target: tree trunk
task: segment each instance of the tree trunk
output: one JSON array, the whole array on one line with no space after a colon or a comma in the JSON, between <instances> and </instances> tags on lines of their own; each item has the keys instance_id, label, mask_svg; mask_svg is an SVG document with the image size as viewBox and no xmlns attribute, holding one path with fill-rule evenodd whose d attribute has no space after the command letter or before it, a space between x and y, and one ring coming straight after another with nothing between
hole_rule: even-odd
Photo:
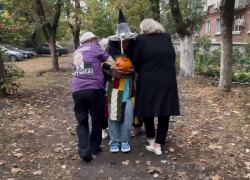
<instances>
[{"instance_id":1,"label":"tree trunk","mask_svg":"<svg viewBox=\"0 0 250 180\"><path fill-rule=\"evenodd\" d=\"M74 41L75 51L79 46L80 44L79 39L80 33L81 17L81 13L82 13L80 5L80 0L75 0L75 26L74 37Z\"/></svg>"},{"instance_id":2,"label":"tree trunk","mask_svg":"<svg viewBox=\"0 0 250 180\"><path fill-rule=\"evenodd\" d=\"M55 43L56 43L55 36L56 35L51 35L51 37L50 37L48 42L51 54L52 68L54 70L59 70L58 56L57 53Z\"/></svg>"},{"instance_id":3,"label":"tree trunk","mask_svg":"<svg viewBox=\"0 0 250 180\"><path fill-rule=\"evenodd\" d=\"M235 0L223 0L222 3L220 7L221 21L221 35L222 39L221 48L221 57L220 74L219 87L218 85L219 90L225 91L229 91L231 90L232 82L232 68L233 64L232 45L232 32L234 16L234 6Z\"/></svg>"},{"instance_id":4,"label":"tree trunk","mask_svg":"<svg viewBox=\"0 0 250 180\"><path fill-rule=\"evenodd\" d=\"M185 36L180 39L180 68L179 75L181 76L185 76L194 77L194 56L193 41L192 36Z\"/></svg>"},{"instance_id":5,"label":"tree trunk","mask_svg":"<svg viewBox=\"0 0 250 180\"><path fill-rule=\"evenodd\" d=\"M79 37L80 35L80 25L78 29L78 26L76 26L77 28L75 32L74 33L74 44L75 50L79 47L80 43Z\"/></svg>"},{"instance_id":6,"label":"tree trunk","mask_svg":"<svg viewBox=\"0 0 250 180\"><path fill-rule=\"evenodd\" d=\"M5 79L4 70L4 66L3 59L1 54L1 50L0 52L0 99L1 97L5 97L7 95L6 88L1 88L3 86Z\"/></svg>"},{"instance_id":7,"label":"tree trunk","mask_svg":"<svg viewBox=\"0 0 250 180\"><path fill-rule=\"evenodd\" d=\"M36 56L38 54L38 50L37 37L37 30L35 30L32 36L32 41L35 53L36 53Z\"/></svg>"}]
</instances>

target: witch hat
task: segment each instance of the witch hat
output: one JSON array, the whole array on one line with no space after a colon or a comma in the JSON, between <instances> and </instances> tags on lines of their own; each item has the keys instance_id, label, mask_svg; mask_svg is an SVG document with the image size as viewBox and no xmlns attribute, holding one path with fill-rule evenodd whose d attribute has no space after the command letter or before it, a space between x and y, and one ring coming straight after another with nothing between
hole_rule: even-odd
<instances>
[{"instance_id":1,"label":"witch hat","mask_svg":"<svg viewBox=\"0 0 250 180\"><path fill-rule=\"evenodd\" d=\"M117 29L116 34L112 36L109 37L109 40L112 41L119 41L127 39L133 39L139 35L136 33L132 33L129 28L121 9L120 8L119 15Z\"/></svg>"}]
</instances>

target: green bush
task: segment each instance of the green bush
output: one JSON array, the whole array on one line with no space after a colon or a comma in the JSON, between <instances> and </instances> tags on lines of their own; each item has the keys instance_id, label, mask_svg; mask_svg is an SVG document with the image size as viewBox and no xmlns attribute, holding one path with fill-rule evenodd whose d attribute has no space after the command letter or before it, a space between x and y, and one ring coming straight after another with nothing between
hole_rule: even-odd
<instances>
[{"instance_id":1,"label":"green bush","mask_svg":"<svg viewBox=\"0 0 250 180\"><path fill-rule=\"evenodd\" d=\"M199 54L196 55L195 64L195 70L197 74L202 75L208 76L211 77L219 77L220 71L220 50L216 49L217 50L212 51L211 56L207 55L203 55Z\"/></svg>"},{"instance_id":2,"label":"green bush","mask_svg":"<svg viewBox=\"0 0 250 180\"><path fill-rule=\"evenodd\" d=\"M23 77L24 77L25 74L23 70L22 70L17 66L11 63L7 63L8 59L4 58L3 57L4 61L4 70L5 80L3 86L0 87L1 88L6 88L7 93L11 94L18 95L19 90L20 86L20 83L17 82L17 80Z\"/></svg>"},{"instance_id":3,"label":"green bush","mask_svg":"<svg viewBox=\"0 0 250 180\"><path fill-rule=\"evenodd\" d=\"M59 41L58 43L59 45L67 48L69 53L73 53L75 51L74 47L74 43L70 41Z\"/></svg>"},{"instance_id":4,"label":"green bush","mask_svg":"<svg viewBox=\"0 0 250 180\"><path fill-rule=\"evenodd\" d=\"M250 82L250 72L247 72L243 70L236 70L238 71L234 72L233 80L237 82L243 83L246 82Z\"/></svg>"}]
</instances>

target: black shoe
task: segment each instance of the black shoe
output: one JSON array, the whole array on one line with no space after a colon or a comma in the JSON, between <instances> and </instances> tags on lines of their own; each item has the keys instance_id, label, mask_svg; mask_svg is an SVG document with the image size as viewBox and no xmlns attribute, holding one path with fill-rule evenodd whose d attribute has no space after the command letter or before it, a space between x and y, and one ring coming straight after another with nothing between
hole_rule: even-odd
<instances>
[{"instance_id":1,"label":"black shoe","mask_svg":"<svg viewBox=\"0 0 250 180\"><path fill-rule=\"evenodd\" d=\"M89 162L94 158L90 157L85 157L81 159L86 162Z\"/></svg>"},{"instance_id":2,"label":"black shoe","mask_svg":"<svg viewBox=\"0 0 250 180\"><path fill-rule=\"evenodd\" d=\"M102 149L103 148L99 147L96 152L93 153L94 156L98 156L102 151Z\"/></svg>"}]
</instances>

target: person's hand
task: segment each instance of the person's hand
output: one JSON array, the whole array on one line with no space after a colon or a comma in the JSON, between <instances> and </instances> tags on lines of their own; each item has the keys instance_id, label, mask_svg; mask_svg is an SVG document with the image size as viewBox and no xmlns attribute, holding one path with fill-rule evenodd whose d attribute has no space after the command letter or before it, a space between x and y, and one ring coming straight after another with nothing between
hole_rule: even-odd
<instances>
[{"instance_id":1,"label":"person's hand","mask_svg":"<svg viewBox=\"0 0 250 180\"><path fill-rule=\"evenodd\" d=\"M120 78L121 76L121 74L117 74L116 72L112 71L111 76L113 77Z\"/></svg>"},{"instance_id":2,"label":"person's hand","mask_svg":"<svg viewBox=\"0 0 250 180\"><path fill-rule=\"evenodd\" d=\"M120 75L124 74L123 67L118 67L116 66L120 64L118 63L114 63L116 64L112 65L112 71L116 74L120 74Z\"/></svg>"},{"instance_id":3,"label":"person's hand","mask_svg":"<svg viewBox=\"0 0 250 180\"><path fill-rule=\"evenodd\" d=\"M129 70L125 73L126 75L131 74L135 71L134 70L133 64L130 69L127 69Z\"/></svg>"}]
</instances>

